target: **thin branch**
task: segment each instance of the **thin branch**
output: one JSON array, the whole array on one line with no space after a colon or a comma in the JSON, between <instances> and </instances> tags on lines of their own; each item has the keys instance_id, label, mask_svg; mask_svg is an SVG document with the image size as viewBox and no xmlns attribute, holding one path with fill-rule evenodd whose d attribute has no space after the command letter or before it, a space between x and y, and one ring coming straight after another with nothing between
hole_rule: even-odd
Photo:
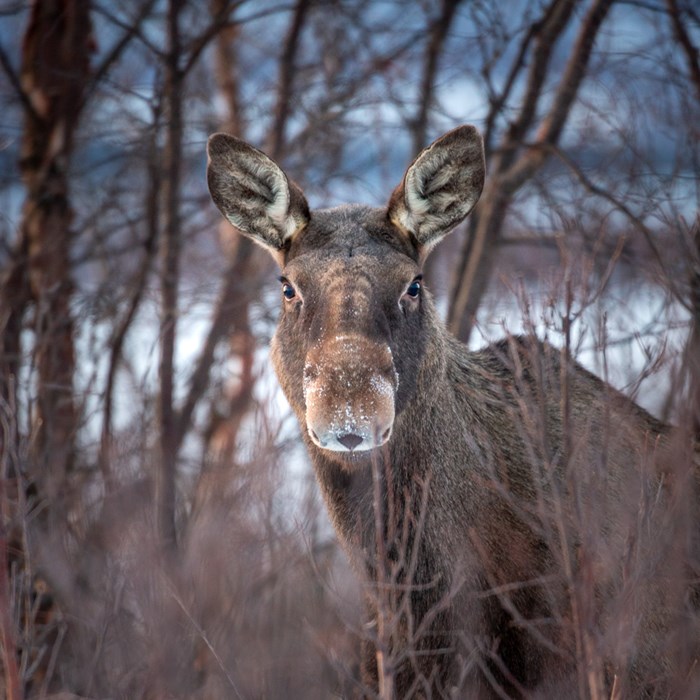
<instances>
[{"instance_id":1,"label":"thin branch","mask_svg":"<svg viewBox=\"0 0 700 700\"><path fill-rule=\"evenodd\" d=\"M615 0L596 0L589 9L579 31L575 47L562 76L550 110L542 120L536 136L535 143L513 165L500 179L500 186L513 194L541 166L547 155L547 147L556 144L563 130L581 84L586 74L594 45L600 28Z\"/></svg>"},{"instance_id":2,"label":"thin branch","mask_svg":"<svg viewBox=\"0 0 700 700\"><path fill-rule=\"evenodd\" d=\"M299 48L301 35L312 0L297 0L293 16L279 62L278 97L274 112L274 119L268 139L268 146L266 152L274 159L279 159L283 148L286 125L289 116L296 69L296 56Z\"/></svg>"},{"instance_id":3,"label":"thin branch","mask_svg":"<svg viewBox=\"0 0 700 700\"><path fill-rule=\"evenodd\" d=\"M232 134L239 135L244 134L244 125L243 107L240 97L240 70L237 47L237 41L239 37L238 24L233 27L222 29L217 36L214 48L213 68L215 79L222 97L225 101L227 115L222 126L222 130ZM226 4L228 0L213 0L212 6L216 15L220 12L217 6Z\"/></svg>"},{"instance_id":4,"label":"thin branch","mask_svg":"<svg viewBox=\"0 0 700 700\"><path fill-rule=\"evenodd\" d=\"M213 17L212 21L199 36L190 42L189 53L187 60L183 68L183 74L186 76L196 63L202 52L219 33L236 25L236 22L232 22L229 18L232 12L240 6L241 2L233 3L225 0L218 5L213 13Z\"/></svg>"},{"instance_id":5,"label":"thin branch","mask_svg":"<svg viewBox=\"0 0 700 700\"><path fill-rule=\"evenodd\" d=\"M239 287L242 278L241 271L250 267L251 258L254 248L250 245L240 245L236 256L227 269L224 283L221 289L210 329L190 379L186 398L175 420L176 429L174 438L179 446L190 422L194 409L207 388L210 370L214 360L214 353L220 341L226 337L235 323L241 303L246 303L240 298Z\"/></svg>"},{"instance_id":6,"label":"thin branch","mask_svg":"<svg viewBox=\"0 0 700 700\"><path fill-rule=\"evenodd\" d=\"M279 13L292 10L292 5L282 5L251 14L236 20L229 19L230 14L246 3L247 0L239 0L233 4L224 3L225 7L216 11L212 23L207 26L201 34L190 42L188 57L182 69L183 74L187 75L194 66L202 53L216 35L223 31Z\"/></svg>"},{"instance_id":7,"label":"thin branch","mask_svg":"<svg viewBox=\"0 0 700 700\"><path fill-rule=\"evenodd\" d=\"M29 97L22 87L18 76L11 63L9 57L0 43L0 63L10 83L30 118L38 122L42 119L35 109Z\"/></svg>"},{"instance_id":8,"label":"thin branch","mask_svg":"<svg viewBox=\"0 0 700 700\"><path fill-rule=\"evenodd\" d=\"M110 345L110 359L104 398L104 413L98 462L107 490L111 488L112 476L109 464L112 432L113 393L117 369L121 360L123 347L128 333L140 305L152 263L159 230L158 223L158 207L160 200L161 171L157 153L157 136L160 106L156 105L154 117L154 130L151 142L148 163L150 185L146 198L146 214L147 236L144 245L144 258L140 269L136 278L126 314L118 326Z\"/></svg>"},{"instance_id":9,"label":"thin branch","mask_svg":"<svg viewBox=\"0 0 700 700\"><path fill-rule=\"evenodd\" d=\"M455 15L461 0L442 0L441 7L441 13L430 29L430 38L427 45L421 80L419 103L417 111L412 123L413 143L413 152L417 153L425 146L428 124L428 115L433 102L435 79L438 69L439 61Z\"/></svg>"},{"instance_id":10,"label":"thin branch","mask_svg":"<svg viewBox=\"0 0 700 700\"><path fill-rule=\"evenodd\" d=\"M204 630L197 622L184 603L181 597L173 587L171 587L171 593L174 599L194 629L206 646L224 675L237 698L242 700L243 696L241 694L233 677L227 668L222 658L215 648Z\"/></svg>"},{"instance_id":11,"label":"thin branch","mask_svg":"<svg viewBox=\"0 0 700 700\"><path fill-rule=\"evenodd\" d=\"M695 89L698 101L700 102L700 63L698 49L694 46L690 37L681 19L681 14L677 4L676 0L666 0L669 15L673 28L675 37L682 48L690 71L691 79Z\"/></svg>"},{"instance_id":12,"label":"thin branch","mask_svg":"<svg viewBox=\"0 0 700 700\"><path fill-rule=\"evenodd\" d=\"M94 93L109 70L119 59L134 37L139 37L141 24L150 12L157 0L146 0L131 25L127 25L123 34L93 72L90 82L85 90L82 102L84 106Z\"/></svg>"},{"instance_id":13,"label":"thin branch","mask_svg":"<svg viewBox=\"0 0 700 700\"><path fill-rule=\"evenodd\" d=\"M553 0L535 29L535 47L521 108L517 119L512 123L504 138L504 145L499 166L500 170L509 167L515 157L516 148L524 137L535 118L555 44L565 29L579 0Z\"/></svg>"},{"instance_id":14,"label":"thin branch","mask_svg":"<svg viewBox=\"0 0 700 700\"><path fill-rule=\"evenodd\" d=\"M322 119L327 123L343 117L343 110L333 110L333 106L347 104L362 90L366 87L368 81L378 73L382 72L389 65L397 61L410 51L421 38L422 30L412 33L400 44L387 53L376 57L370 62L365 65L363 69L358 75L339 84L341 89L329 93L323 101L317 104L315 110L316 120L308 120L302 130L297 132L287 143L287 149L291 151L296 144L304 144L307 138L316 132Z\"/></svg>"},{"instance_id":15,"label":"thin branch","mask_svg":"<svg viewBox=\"0 0 700 700\"><path fill-rule=\"evenodd\" d=\"M535 119L556 41L566 28L578 0L552 0L521 43L520 51L515 60L499 103L502 107L526 59L526 52L534 39L535 44L520 112L501 139L501 145L491 162L491 169L494 174L487 183L479 205L470 221L470 234L466 240L454 273L454 283L450 295L449 328L464 341L468 340L476 313L490 276L495 252L511 193L502 186L498 175L513 165L523 138ZM491 116L491 129L497 115L494 110ZM491 142L491 133L486 136Z\"/></svg>"},{"instance_id":16,"label":"thin branch","mask_svg":"<svg viewBox=\"0 0 700 700\"><path fill-rule=\"evenodd\" d=\"M535 36L539 22L531 24L528 31L521 41L519 49L515 59L512 64L507 78L499 95L491 98L489 112L487 116L484 128L484 142L486 155L487 159L491 153L491 146L495 121L509 98L517 77L524 66L527 53L531 42Z\"/></svg>"},{"instance_id":17,"label":"thin branch","mask_svg":"<svg viewBox=\"0 0 700 700\"><path fill-rule=\"evenodd\" d=\"M538 37L533 65L531 69L522 109L519 116L503 138L503 145L492 167L495 172L487 184L472 222L471 233L467 240L456 269L455 284L451 296L449 319L450 329L465 341L469 338L476 314L490 277L507 210L513 195L541 166L548 154L548 147L556 144L563 130L582 81L586 73L597 34L614 0L595 0L591 5L580 27L574 49L559 82L558 88L549 111L542 121L534 144L528 146L523 154L515 157L524 135L535 118L555 40L562 32L571 13L571 0L565 0L559 5L555 4L550 7L551 13Z\"/></svg>"},{"instance_id":18,"label":"thin branch","mask_svg":"<svg viewBox=\"0 0 700 700\"><path fill-rule=\"evenodd\" d=\"M139 25L131 24L126 23L117 16L101 6L97 6L92 10L96 14L102 15L118 28L124 29L126 33L132 32L133 37L137 38L140 42L160 60L165 60L167 55L167 51L157 46L144 35Z\"/></svg>"},{"instance_id":19,"label":"thin branch","mask_svg":"<svg viewBox=\"0 0 700 700\"><path fill-rule=\"evenodd\" d=\"M697 214L693 228L689 233L693 247L689 269L689 304L692 316L692 324L686 347L686 370L689 376L689 428L697 444L700 445L700 214Z\"/></svg>"},{"instance_id":20,"label":"thin branch","mask_svg":"<svg viewBox=\"0 0 700 700\"><path fill-rule=\"evenodd\" d=\"M642 234L657 263L662 271L666 266L660 251L654 241L654 234L639 217L634 214L631 209L607 190L597 186L588 178L578 165L571 160L562 150L555 145L551 145L547 148L558 157L584 186L590 193L607 201L626 216L629 220ZM675 297L682 305L687 306L684 296L673 282L672 276L668 275L669 288Z\"/></svg>"},{"instance_id":21,"label":"thin branch","mask_svg":"<svg viewBox=\"0 0 700 700\"><path fill-rule=\"evenodd\" d=\"M0 653L5 671L3 684L6 694L7 700L21 700L23 696L19 670L17 662L18 654L16 635L11 603L10 558L10 541L8 526L10 520L6 511L9 505L9 497L5 490L5 485L11 483L6 474L2 474L0 485L0 507L2 511L2 521L0 521ZM1 417L4 423L5 417L5 410L3 405ZM0 424L0 430L4 430L5 426Z\"/></svg>"}]
</instances>

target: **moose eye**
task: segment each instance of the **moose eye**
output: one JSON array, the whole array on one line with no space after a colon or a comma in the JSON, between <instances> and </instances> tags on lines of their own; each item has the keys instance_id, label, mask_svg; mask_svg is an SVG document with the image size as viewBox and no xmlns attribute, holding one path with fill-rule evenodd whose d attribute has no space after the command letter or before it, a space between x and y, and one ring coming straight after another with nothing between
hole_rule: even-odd
<instances>
[{"instance_id":1,"label":"moose eye","mask_svg":"<svg viewBox=\"0 0 700 700\"><path fill-rule=\"evenodd\" d=\"M416 278L409 286L406 291L406 294L412 298L417 298L420 293L422 286L420 278Z\"/></svg>"},{"instance_id":2,"label":"moose eye","mask_svg":"<svg viewBox=\"0 0 700 700\"><path fill-rule=\"evenodd\" d=\"M285 281L282 285L282 293L286 300L290 300L294 299L296 295L296 291L292 285Z\"/></svg>"}]
</instances>

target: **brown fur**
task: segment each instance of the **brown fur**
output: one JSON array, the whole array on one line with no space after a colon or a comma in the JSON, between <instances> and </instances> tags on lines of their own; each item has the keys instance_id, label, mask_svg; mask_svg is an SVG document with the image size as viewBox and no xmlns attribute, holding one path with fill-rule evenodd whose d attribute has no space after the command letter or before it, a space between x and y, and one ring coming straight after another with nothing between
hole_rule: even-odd
<instances>
[{"instance_id":1,"label":"brown fur","mask_svg":"<svg viewBox=\"0 0 700 700\"><path fill-rule=\"evenodd\" d=\"M673 646L673 625L692 618L685 606L688 570L697 542L680 541L675 498L696 487L682 467L689 454L675 448L668 428L616 391L552 348L531 338L513 338L473 353L447 333L425 288L415 298L407 291L420 272L427 250L470 211L484 182L479 138L471 127L460 127L418 156L386 209L352 206L309 212L299 190L290 185L288 222L263 225L271 196L250 202L251 192L284 189L285 175L258 151L220 134L210 152L209 180L214 200L230 220L274 253L295 293L284 305L272 346L272 359L284 392L298 417L327 507L341 542L367 578L369 619L363 674L369 687L397 697L489 696L497 691L508 696L571 697L587 686L592 698L597 676L610 688L614 678L627 697L664 697L679 690L673 679L686 674L697 657L697 625L683 638L682 651ZM254 169L236 162L248 154L264 171L265 188L245 181ZM320 446L320 430L338 443L334 451ZM361 447L343 450L349 435ZM254 211L254 221L247 227L245 211ZM408 196L406 186L421 188Z\"/></svg>"}]
</instances>

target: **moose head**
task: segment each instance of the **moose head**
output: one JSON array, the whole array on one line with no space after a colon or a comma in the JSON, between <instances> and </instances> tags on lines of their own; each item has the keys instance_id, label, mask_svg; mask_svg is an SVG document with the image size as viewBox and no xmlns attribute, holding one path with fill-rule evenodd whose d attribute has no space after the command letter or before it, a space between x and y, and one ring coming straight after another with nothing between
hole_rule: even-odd
<instances>
[{"instance_id":1,"label":"moose head","mask_svg":"<svg viewBox=\"0 0 700 700\"><path fill-rule=\"evenodd\" d=\"M281 268L282 313L272 345L273 361L285 393L313 445L348 463L390 441L397 421L405 407L416 398L416 384L423 357L429 350L434 312L431 298L423 286L422 265L431 249L470 213L481 193L485 171L482 140L474 126L460 126L440 138L416 156L384 209L354 205L311 211L302 192L268 156L237 138L224 134L213 134L208 143L208 184L214 202L229 222L271 253Z\"/></svg>"}]
</instances>

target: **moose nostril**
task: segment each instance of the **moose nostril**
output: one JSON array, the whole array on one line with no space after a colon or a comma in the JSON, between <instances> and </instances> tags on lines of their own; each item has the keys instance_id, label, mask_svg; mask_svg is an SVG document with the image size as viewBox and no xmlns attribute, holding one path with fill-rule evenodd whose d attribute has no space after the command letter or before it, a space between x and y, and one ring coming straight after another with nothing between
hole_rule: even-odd
<instances>
[{"instance_id":1,"label":"moose nostril","mask_svg":"<svg viewBox=\"0 0 700 700\"><path fill-rule=\"evenodd\" d=\"M348 433L338 437L338 441L349 450L352 451L359 445L363 442L363 438L355 434Z\"/></svg>"},{"instance_id":2,"label":"moose nostril","mask_svg":"<svg viewBox=\"0 0 700 700\"><path fill-rule=\"evenodd\" d=\"M382 435L382 441L385 442L389 439L391 432L391 427L390 427L386 429Z\"/></svg>"},{"instance_id":3,"label":"moose nostril","mask_svg":"<svg viewBox=\"0 0 700 700\"><path fill-rule=\"evenodd\" d=\"M318 435L313 429L309 428L309 433L314 441L320 446L324 448L327 444L327 442L321 439Z\"/></svg>"}]
</instances>

